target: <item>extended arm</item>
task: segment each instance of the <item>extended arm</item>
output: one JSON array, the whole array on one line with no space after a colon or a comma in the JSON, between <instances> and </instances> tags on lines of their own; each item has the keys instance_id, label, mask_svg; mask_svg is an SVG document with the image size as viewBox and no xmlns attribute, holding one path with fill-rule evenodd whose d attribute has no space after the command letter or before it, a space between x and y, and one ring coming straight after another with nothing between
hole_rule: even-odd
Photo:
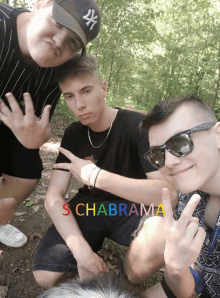
<instances>
[{"instance_id":1,"label":"extended arm","mask_svg":"<svg viewBox=\"0 0 220 298\"><path fill-rule=\"evenodd\" d=\"M78 181L83 183L87 185L94 186L100 189L136 203L142 203L146 205L154 204L159 205L162 201L161 191L165 187L169 189L171 193L172 203L174 206L177 202L177 192L174 186L170 182L166 181L164 177L158 172L153 172L146 174L149 179L133 179L121 176L104 170L98 171L98 167L90 161L84 160L77 157L67 150L60 148L60 152L62 153L71 160L71 163L63 163L54 165L54 168L58 169L61 168L69 170L72 174Z\"/></svg>"},{"instance_id":2,"label":"extended arm","mask_svg":"<svg viewBox=\"0 0 220 298\"><path fill-rule=\"evenodd\" d=\"M63 205L65 202L64 198L68 188L70 182L71 176L70 172L60 171L53 171L46 196L45 201L45 207L55 226L57 230L68 246L73 254L77 262L78 269L80 277L85 277L83 270L80 270L80 268L85 267L90 271L97 275L101 271L106 271L107 267L103 261L98 255L93 252L91 248L87 242L84 238L80 229L72 213L72 212L67 216L62 215L64 212Z\"/></svg>"},{"instance_id":3,"label":"extended arm","mask_svg":"<svg viewBox=\"0 0 220 298\"><path fill-rule=\"evenodd\" d=\"M109 192L115 195L136 203L148 205L154 203L155 206L158 206L162 201L161 193L163 188L168 188L171 193L172 203L174 207L177 203L177 192L175 187L170 182L166 181L164 177L157 171L156 172L146 173L147 179L133 179L125 177L103 170L101 170L97 178L96 187L107 192Z\"/></svg>"}]
</instances>

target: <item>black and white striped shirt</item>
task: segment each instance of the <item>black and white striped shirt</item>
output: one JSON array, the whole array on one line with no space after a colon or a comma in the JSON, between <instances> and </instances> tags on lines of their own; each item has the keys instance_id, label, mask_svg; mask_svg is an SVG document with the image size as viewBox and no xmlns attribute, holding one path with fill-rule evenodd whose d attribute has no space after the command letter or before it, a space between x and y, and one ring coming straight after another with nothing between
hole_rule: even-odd
<instances>
[{"instance_id":1,"label":"black and white striped shirt","mask_svg":"<svg viewBox=\"0 0 220 298\"><path fill-rule=\"evenodd\" d=\"M27 9L15 8L0 2L0 96L5 99L4 95L8 92L12 92L22 107L23 103L23 93L28 92L30 93L34 104L36 116L40 117L44 107L48 104L52 105L52 113L60 96L59 85L55 82L55 68L50 68L34 67L27 64L24 59L21 52L18 41L16 19L18 14L29 11Z\"/></svg>"}]
</instances>

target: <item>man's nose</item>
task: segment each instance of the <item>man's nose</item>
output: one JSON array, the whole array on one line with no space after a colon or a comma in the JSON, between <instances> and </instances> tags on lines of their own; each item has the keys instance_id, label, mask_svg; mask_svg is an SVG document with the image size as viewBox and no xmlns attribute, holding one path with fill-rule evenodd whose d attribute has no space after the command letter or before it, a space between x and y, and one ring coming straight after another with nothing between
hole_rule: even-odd
<instances>
[{"instance_id":1,"label":"man's nose","mask_svg":"<svg viewBox=\"0 0 220 298\"><path fill-rule=\"evenodd\" d=\"M181 157L178 157L174 155L171 153L166 149L165 152L165 166L169 168L171 168L176 165L181 163Z\"/></svg>"},{"instance_id":2,"label":"man's nose","mask_svg":"<svg viewBox=\"0 0 220 298\"><path fill-rule=\"evenodd\" d=\"M82 96L78 96L78 98L77 96L75 100L76 104L76 108L79 110L84 109L86 107L86 103Z\"/></svg>"},{"instance_id":3,"label":"man's nose","mask_svg":"<svg viewBox=\"0 0 220 298\"><path fill-rule=\"evenodd\" d=\"M68 38L68 29L64 27L60 29L59 30L53 38L56 44L57 49L58 48L60 48L64 45Z\"/></svg>"}]
</instances>

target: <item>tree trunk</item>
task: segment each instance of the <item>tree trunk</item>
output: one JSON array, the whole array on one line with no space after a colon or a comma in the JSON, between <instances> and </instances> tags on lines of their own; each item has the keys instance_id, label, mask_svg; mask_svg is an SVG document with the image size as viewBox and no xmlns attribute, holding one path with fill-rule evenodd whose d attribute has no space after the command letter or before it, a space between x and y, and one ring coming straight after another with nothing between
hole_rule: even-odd
<instances>
[{"instance_id":1,"label":"tree trunk","mask_svg":"<svg viewBox=\"0 0 220 298\"><path fill-rule=\"evenodd\" d=\"M197 78L198 78L196 83L194 95L196 95L197 97L198 93L200 87L200 83L202 80L205 74L205 72L196 72Z\"/></svg>"}]
</instances>

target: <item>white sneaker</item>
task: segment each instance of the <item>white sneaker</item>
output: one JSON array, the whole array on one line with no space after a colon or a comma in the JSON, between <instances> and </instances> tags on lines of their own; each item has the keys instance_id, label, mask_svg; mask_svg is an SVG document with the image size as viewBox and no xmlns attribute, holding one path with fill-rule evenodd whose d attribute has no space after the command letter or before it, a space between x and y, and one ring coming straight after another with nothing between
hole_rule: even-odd
<instances>
[{"instance_id":1,"label":"white sneaker","mask_svg":"<svg viewBox=\"0 0 220 298\"><path fill-rule=\"evenodd\" d=\"M5 225L0 225L0 242L1 242L6 245L12 247L20 247L24 246L27 242L27 237L20 231L15 227L9 224Z\"/></svg>"}]
</instances>

